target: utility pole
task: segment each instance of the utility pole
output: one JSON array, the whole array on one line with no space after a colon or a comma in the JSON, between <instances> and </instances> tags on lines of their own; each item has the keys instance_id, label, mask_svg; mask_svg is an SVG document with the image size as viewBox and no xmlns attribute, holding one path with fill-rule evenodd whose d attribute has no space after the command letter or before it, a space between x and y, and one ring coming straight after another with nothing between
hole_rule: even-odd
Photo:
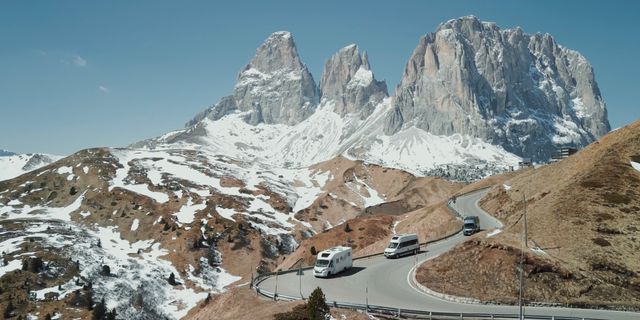
<instances>
[{"instance_id":1,"label":"utility pole","mask_svg":"<svg viewBox=\"0 0 640 320\"><path fill-rule=\"evenodd\" d=\"M528 249L528 239L527 220L527 214L526 216L527 211L526 202L526 198L524 194L523 193L524 211L524 241L525 249Z\"/></svg>"},{"instance_id":2,"label":"utility pole","mask_svg":"<svg viewBox=\"0 0 640 320\"><path fill-rule=\"evenodd\" d=\"M366 289L366 312L368 315L368 305L369 307L368 302L368 286L367 284L365 291Z\"/></svg>"},{"instance_id":3,"label":"utility pole","mask_svg":"<svg viewBox=\"0 0 640 320\"><path fill-rule=\"evenodd\" d=\"M302 295L301 283L301 279L303 274L301 266L302 266L302 260L299 264L299 268L298 272L299 278L299 290L301 299L304 300L303 293Z\"/></svg>"},{"instance_id":4,"label":"utility pole","mask_svg":"<svg viewBox=\"0 0 640 320\"><path fill-rule=\"evenodd\" d=\"M524 320L524 310L523 301L524 287L523 283L524 265L524 259L525 251L528 247L527 238L527 231L526 208L526 197L524 193L523 194L523 240L520 260L519 287L519 296L518 300L519 310L519 319Z\"/></svg>"}]
</instances>

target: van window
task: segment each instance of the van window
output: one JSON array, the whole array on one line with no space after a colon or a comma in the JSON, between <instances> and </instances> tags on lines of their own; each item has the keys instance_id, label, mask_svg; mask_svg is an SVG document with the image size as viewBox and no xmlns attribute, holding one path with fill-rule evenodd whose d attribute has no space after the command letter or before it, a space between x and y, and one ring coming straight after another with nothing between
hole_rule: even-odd
<instances>
[{"instance_id":1,"label":"van window","mask_svg":"<svg viewBox=\"0 0 640 320\"><path fill-rule=\"evenodd\" d=\"M327 253L323 253L322 255L321 253L321 257L327 257L331 254Z\"/></svg>"},{"instance_id":2,"label":"van window","mask_svg":"<svg viewBox=\"0 0 640 320\"><path fill-rule=\"evenodd\" d=\"M388 248L393 249L397 248L398 247L398 243L394 242L391 242L388 247Z\"/></svg>"},{"instance_id":3,"label":"van window","mask_svg":"<svg viewBox=\"0 0 640 320\"><path fill-rule=\"evenodd\" d=\"M419 242L415 239L407 241L400 243L401 244L397 247L399 248L402 248L411 246L419 244L417 243Z\"/></svg>"},{"instance_id":4,"label":"van window","mask_svg":"<svg viewBox=\"0 0 640 320\"><path fill-rule=\"evenodd\" d=\"M325 267L329 264L329 260L319 259L318 261L317 259L316 266L319 267Z\"/></svg>"}]
</instances>

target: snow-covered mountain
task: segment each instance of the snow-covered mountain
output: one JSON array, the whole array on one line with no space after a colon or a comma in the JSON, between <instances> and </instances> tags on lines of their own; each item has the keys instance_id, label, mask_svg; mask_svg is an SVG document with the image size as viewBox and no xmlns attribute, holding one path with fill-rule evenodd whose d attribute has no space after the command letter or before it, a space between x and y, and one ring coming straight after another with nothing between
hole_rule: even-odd
<instances>
[{"instance_id":1,"label":"snow-covered mountain","mask_svg":"<svg viewBox=\"0 0 640 320\"><path fill-rule=\"evenodd\" d=\"M0 150L0 181L10 179L44 166L63 158L61 156L37 153L23 154L18 154L4 150Z\"/></svg>"},{"instance_id":2,"label":"snow-covered mountain","mask_svg":"<svg viewBox=\"0 0 640 320\"><path fill-rule=\"evenodd\" d=\"M391 167L401 168L420 175L483 170L479 177L516 165L521 156L546 161L556 147L563 145L584 146L609 131L605 106L594 78L593 70L584 57L574 51L562 47L549 35L527 35L520 28L501 30L493 23L482 22L472 16L451 20L440 25L436 32L424 36L408 62L395 96L388 97L386 83L375 79L366 53L361 54L355 44L341 49L326 62L319 88L299 57L291 33L275 32L257 49L255 57L239 74L233 94L196 116L185 128L132 146L156 149L206 149L210 152L287 167L303 167L341 155ZM463 172L453 178L470 179Z\"/></svg>"}]
</instances>

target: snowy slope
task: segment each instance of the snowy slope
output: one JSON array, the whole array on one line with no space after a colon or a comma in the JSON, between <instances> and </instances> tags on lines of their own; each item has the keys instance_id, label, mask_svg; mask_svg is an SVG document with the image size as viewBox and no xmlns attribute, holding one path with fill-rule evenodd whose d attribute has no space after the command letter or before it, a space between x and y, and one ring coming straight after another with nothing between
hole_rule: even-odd
<instances>
[{"instance_id":1,"label":"snowy slope","mask_svg":"<svg viewBox=\"0 0 640 320\"><path fill-rule=\"evenodd\" d=\"M297 248L296 230L307 229L308 223L297 221L293 213L307 207L322 194L324 185L332 178L331 173L309 168L293 169L274 168L255 161L244 162L202 151L180 150L159 150L103 149L82 151L40 170L37 175L17 178L8 182L0 192L0 232L6 236L0 240L0 251L4 252L8 264L0 266L0 277L22 267L22 256L35 254L27 249L30 238L42 239L39 243L43 249L77 261L80 272L76 277L61 285L41 287L34 290L37 301L42 301L49 291L58 294L61 299L79 289L77 278L92 282L94 295L105 298L108 308L116 308L120 317L135 318L140 311L133 307L132 298L143 291L145 303L154 306L143 314L151 318L180 319L210 292L214 294L242 278L223 268L223 261L238 258L230 255L223 257L215 238L224 237L223 245L234 246L225 239L232 236L230 222L259 238L257 243L270 251L270 257L291 252ZM180 243L187 234L200 240L202 251L184 249ZM176 281L185 285L170 285L166 279L170 273L175 274ZM4 232L7 226L22 225L17 232ZM110 275L105 276L101 270L104 264L110 266ZM243 251L243 240L237 240L237 252ZM194 256L185 266L175 263ZM66 190L51 196L54 182L57 190ZM206 255L207 250L215 253L216 259ZM171 225L174 229L162 230L162 225ZM242 236L233 234L233 240ZM118 207L121 200L125 207Z\"/></svg>"},{"instance_id":2,"label":"snowy slope","mask_svg":"<svg viewBox=\"0 0 640 320\"><path fill-rule=\"evenodd\" d=\"M202 150L239 159L257 161L267 165L288 168L302 168L342 155L348 158L362 160L372 163L406 170L417 175L424 175L439 167L450 165L489 165L500 168L517 165L520 158L499 147L485 142L479 139L461 135L445 136L437 136L415 127L408 128L390 136L383 134L383 120L391 110L391 99L387 99L377 105L371 115L362 120L357 114L341 116L333 111L333 101L324 101L310 117L296 125L268 124L249 125L244 121L245 113L236 112L214 121L206 118L201 120L199 130L193 127L158 138L152 144L147 144L147 148L160 149L171 149L178 148ZM176 136L189 137L189 139L175 139Z\"/></svg>"},{"instance_id":3,"label":"snowy slope","mask_svg":"<svg viewBox=\"0 0 640 320\"><path fill-rule=\"evenodd\" d=\"M15 154L7 153L8 155L4 156L0 156L0 181L10 179L49 164L62 158L61 156L46 154Z\"/></svg>"}]
</instances>

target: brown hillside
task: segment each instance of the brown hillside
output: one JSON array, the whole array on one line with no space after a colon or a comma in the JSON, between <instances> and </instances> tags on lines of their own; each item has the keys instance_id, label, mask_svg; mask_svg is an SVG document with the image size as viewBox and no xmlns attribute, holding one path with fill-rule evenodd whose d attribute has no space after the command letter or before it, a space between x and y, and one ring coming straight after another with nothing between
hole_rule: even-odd
<instances>
[{"instance_id":1,"label":"brown hillside","mask_svg":"<svg viewBox=\"0 0 640 320\"><path fill-rule=\"evenodd\" d=\"M640 248L640 196L640 172L631 166L630 161L640 161L640 121L609 134L578 153L557 163L519 172L505 182L507 186L496 185L480 203L483 208L503 220L505 227L503 233L487 239L483 233L440 258L427 263L421 268L419 278L425 284L439 291L493 301L512 302L517 294L515 284L515 269L521 247L523 196L527 197L528 245L526 252L526 300L589 306L607 306L621 308L640 308L640 260L637 253ZM484 289L489 282L494 283L491 290ZM449 286L444 287L438 283L448 282Z\"/></svg>"},{"instance_id":2,"label":"brown hillside","mask_svg":"<svg viewBox=\"0 0 640 320\"><path fill-rule=\"evenodd\" d=\"M315 248L318 252L337 245L348 245L354 249L354 256L362 256L382 252L387 244L395 226L396 233L413 232L418 234L421 242L437 239L457 231L461 224L447 209L445 203L463 185L438 178L428 177L416 178L401 171L373 166L368 166L369 177L371 185L394 194L388 198L388 202L350 213L356 216L346 221L352 231L345 233L345 225L342 224L304 240L295 252L288 256L280 265L279 269L288 269L292 267L302 259L303 265L311 265L315 259L311 247ZM322 206L314 208L320 213L319 218L324 216ZM386 185L382 183L386 176L390 176L390 182ZM338 189L345 184L336 183L333 190ZM329 207L324 210L333 209Z\"/></svg>"}]
</instances>

